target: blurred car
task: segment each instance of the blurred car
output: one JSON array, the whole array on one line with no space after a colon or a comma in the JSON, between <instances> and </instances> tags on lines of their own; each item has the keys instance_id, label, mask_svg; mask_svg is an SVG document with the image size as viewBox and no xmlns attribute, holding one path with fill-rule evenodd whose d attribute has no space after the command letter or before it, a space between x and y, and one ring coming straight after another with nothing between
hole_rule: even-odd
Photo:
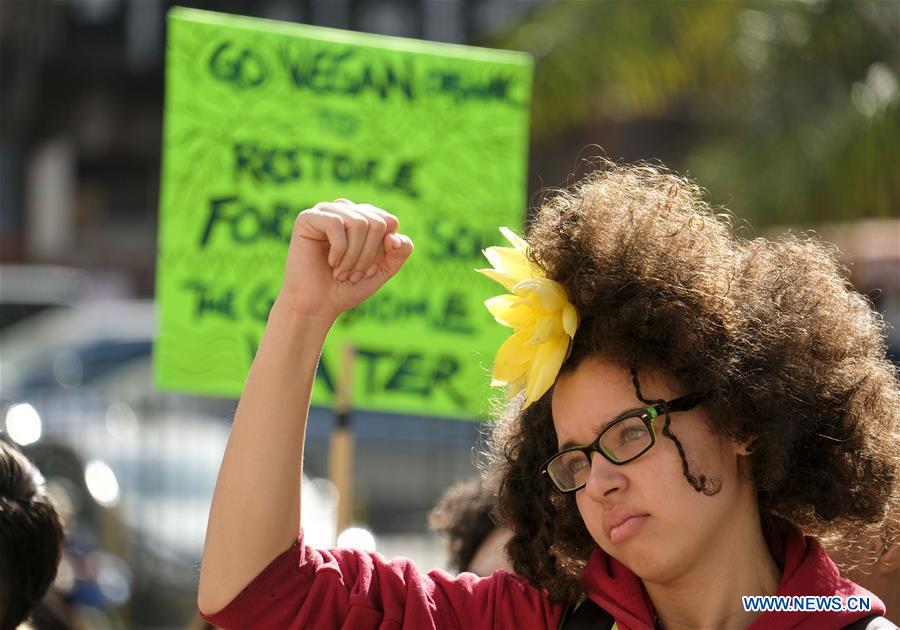
<instances>
[{"instance_id":1,"label":"blurred car","mask_svg":"<svg viewBox=\"0 0 900 630\"><path fill-rule=\"evenodd\" d=\"M0 430L34 454L37 463L78 502L75 528L84 547L95 544L110 556L121 557L127 566L128 584L106 572L107 604L128 606L130 625L152 627L183 625L192 615L209 508L236 401L161 392L154 387L151 353L155 318L153 302L128 300L81 304L64 309L51 309L7 328L0 336ZM304 479L304 530L319 546L333 545L335 539L334 490L327 481Z\"/></svg>"},{"instance_id":2,"label":"blurred car","mask_svg":"<svg viewBox=\"0 0 900 630\"><path fill-rule=\"evenodd\" d=\"M117 416L136 416L142 429L154 422L165 424L166 418L213 418L220 421L233 415L238 401L157 391L153 386L150 351L154 325L153 302L128 300L78 305L67 310L47 311L0 334L0 370L12 377L0 379L0 428L4 425L3 405L27 402L34 411L18 428L33 434L39 432L47 439L62 434L69 443L77 440L78 431L89 425L115 425ZM478 472L473 465L473 449L482 439L486 425L481 423L354 410L351 422L354 446L353 467L353 494L354 524L363 523L376 534L376 542L428 534L426 515L447 487ZM326 408L311 408L307 430L304 471L313 478L329 476L329 451L335 412ZM307 540L320 547L334 544L334 520L330 514L304 526ZM434 556L410 551L407 555L427 569L435 565ZM314 528L333 530L321 536L314 534ZM147 559L147 564L164 561Z\"/></svg>"},{"instance_id":3,"label":"blurred car","mask_svg":"<svg viewBox=\"0 0 900 630\"><path fill-rule=\"evenodd\" d=\"M50 265L5 264L0 266L0 330L49 308L70 306L85 298L90 291L91 277L86 271L69 267Z\"/></svg>"},{"instance_id":4,"label":"blurred car","mask_svg":"<svg viewBox=\"0 0 900 630\"><path fill-rule=\"evenodd\" d=\"M99 377L111 366L120 365L129 359L149 354L153 336L155 318L153 302L148 300L103 300L63 307L51 308L9 326L0 333L0 395L22 389L73 388Z\"/></svg>"},{"instance_id":5,"label":"blurred car","mask_svg":"<svg viewBox=\"0 0 900 630\"><path fill-rule=\"evenodd\" d=\"M106 271L99 273L61 265L35 264L0 264L0 331L11 325L49 309L69 307L104 296L108 298L129 296L132 292L131 282L123 272Z\"/></svg>"},{"instance_id":6,"label":"blurred car","mask_svg":"<svg viewBox=\"0 0 900 630\"><path fill-rule=\"evenodd\" d=\"M44 473L55 498L64 493L64 511L70 514L65 565L57 587L81 612L91 607L109 612L114 619L130 618L129 626L160 627L183 624L193 615L200 560L210 504L219 466L228 436L227 424L213 418L163 416L138 419L125 404L115 403L104 424L87 424L67 436L59 434L41 438L23 449ZM328 481L303 479L304 504L303 524L307 537L322 547L335 544L335 491Z\"/></svg>"}]
</instances>

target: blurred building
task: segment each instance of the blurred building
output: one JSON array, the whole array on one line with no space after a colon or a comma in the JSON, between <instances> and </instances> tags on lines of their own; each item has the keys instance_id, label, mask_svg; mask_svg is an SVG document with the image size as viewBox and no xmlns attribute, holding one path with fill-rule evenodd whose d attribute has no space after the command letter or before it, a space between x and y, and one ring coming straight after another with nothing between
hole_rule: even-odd
<instances>
[{"instance_id":1,"label":"blurred building","mask_svg":"<svg viewBox=\"0 0 900 630\"><path fill-rule=\"evenodd\" d=\"M179 5L376 33L525 50L536 58L529 190L562 184L573 173L584 172L592 155L606 155L614 160L658 159L708 186L713 204L724 203L757 228L772 224L850 221L863 216L898 217L896 167L900 134L900 91L896 61L900 46L900 24L891 3L874 1L758 4L753 2L554 2L547 0L186 0ZM175 0L1 0L0 5L0 262L61 263L89 269L119 269L132 276L141 295L152 295L155 254L162 126L166 13Z\"/></svg>"},{"instance_id":2,"label":"blurred building","mask_svg":"<svg viewBox=\"0 0 900 630\"><path fill-rule=\"evenodd\" d=\"M900 367L900 219L868 219L849 224L827 224L820 227L818 231L822 238L836 245L841 252L841 260L849 269L851 282L862 293L867 296L874 306L883 316L888 326L886 343L889 357Z\"/></svg>"}]
</instances>

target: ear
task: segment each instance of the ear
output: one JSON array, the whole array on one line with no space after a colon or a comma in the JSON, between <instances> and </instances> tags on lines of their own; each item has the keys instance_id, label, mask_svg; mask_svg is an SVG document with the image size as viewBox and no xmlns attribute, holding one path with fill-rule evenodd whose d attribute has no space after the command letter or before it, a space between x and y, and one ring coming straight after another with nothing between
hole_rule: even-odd
<instances>
[{"instance_id":1,"label":"ear","mask_svg":"<svg viewBox=\"0 0 900 630\"><path fill-rule=\"evenodd\" d=\"M733 439L730 440L730 448L734 454L737 467L739 473L745 480L751 480L751 462L750 455L752 454L754 445L756 438L753 437L740 441Z\"/></svg>"},{"instance_id":2,"label":"ear","mask_svg":"<svg viewBox=\"0 0 900 630\"><path fill-rule=\"evenodd\" d=\"M895 541L887 543L879 554L875 569L880 575L889 575L900 572L900 541Z\"/></svg>"},{"instance_id":3,"label":"ear","mask_svg":"<svg viewBox=\"0 0 900 630\"><path fill-rule=\"evenodd\" d=\"M752 437L742 441L735 441L735 451L737 455L745 456L749 456L753 452L755 443L756 441L756 437Z\"/></svg>"}]
</instances>

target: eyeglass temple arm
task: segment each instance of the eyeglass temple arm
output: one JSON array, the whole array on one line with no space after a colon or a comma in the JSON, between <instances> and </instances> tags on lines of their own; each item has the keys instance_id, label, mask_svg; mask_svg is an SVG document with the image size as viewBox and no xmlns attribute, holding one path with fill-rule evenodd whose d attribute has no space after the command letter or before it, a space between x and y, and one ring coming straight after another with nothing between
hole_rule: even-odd
<instances>
[{"instance_id":1,"label":"eyeglass temple arm","mask_svg":"<svg viewBox=\"0 0 900 630\"><path fill-rule=\"evenodd\" d=\"M667 409L670 412L676 412L689 410L698 404L709 396L709 393L693 393L678 398L666 404L659 405L661 413Z\"/></svg>"}]
</instances>

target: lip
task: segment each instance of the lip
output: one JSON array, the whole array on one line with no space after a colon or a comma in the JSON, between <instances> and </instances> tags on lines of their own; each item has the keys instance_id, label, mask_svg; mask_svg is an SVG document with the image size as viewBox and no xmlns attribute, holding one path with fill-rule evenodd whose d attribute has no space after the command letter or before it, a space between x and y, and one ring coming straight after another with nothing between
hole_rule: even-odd
<instances>
[{"instance_id":1,"label":"lip","mask_svg":"<svg viewBox=\"0 0 900 630\"><path fill-rule=\"evenodd\" d=\"M639 533L650 514L627 508L621 507L616 507L604 513L603 520L603 525L605 532L612 543L616 544L624 541Z\"/></svg>"}]
</instances>

